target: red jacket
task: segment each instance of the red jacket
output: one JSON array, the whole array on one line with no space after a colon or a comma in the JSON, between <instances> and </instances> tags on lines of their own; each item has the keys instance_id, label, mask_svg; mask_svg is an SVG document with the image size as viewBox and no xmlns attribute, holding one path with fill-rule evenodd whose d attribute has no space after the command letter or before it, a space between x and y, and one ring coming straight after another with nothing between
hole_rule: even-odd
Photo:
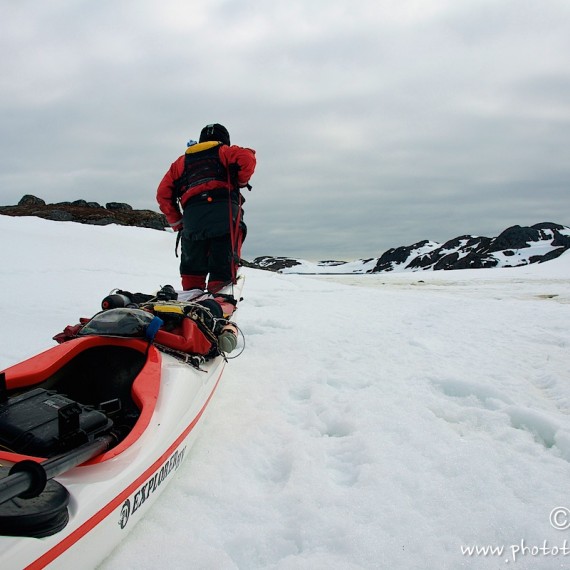
<instances>
[{"instance_id":1,"label":"red jacket","mask_svg":"<svg viewBox=\"0 0 570 570\"><path fill-rule=\"evenodd\" d=\"M183 175L185 166L185 155L182 155L172 164L160 183L157 190L157 199L160 209L165 215L170 226L175 230L181 229L182 215L174 194L175 182ZM219 160L226 169L232 164L237 164L239 168L237 175L238 187L245 187L253 174L256 165L255 150L236 146L219 145ZM221 188L232 189L229 182L225 183L217 180L212 180L199 185L192 188L181 197L180 203L182 207L193 196L212 190ZM212 142L206 142L190 147L187 151L194 152L199 151L201 146L205 149L212 145Z\"/></svg>"}]
</instances>

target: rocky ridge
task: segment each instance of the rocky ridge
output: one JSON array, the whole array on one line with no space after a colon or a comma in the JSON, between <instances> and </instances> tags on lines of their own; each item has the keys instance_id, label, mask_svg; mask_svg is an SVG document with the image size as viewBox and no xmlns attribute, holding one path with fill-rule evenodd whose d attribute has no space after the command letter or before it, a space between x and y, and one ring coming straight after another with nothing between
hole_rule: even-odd
<instances>
[{"instance_id":1,"label":"rocky ridge","mask_svg":"<svg viewBox=\"0 0 570 570\"><path fill-rule=\"evenodd\" d=\"M95 225L105 225L114 224L164 230L168 224L163 214L150 210L135 210L129 204L118 202L110 202L103 206L96 202L88 202L82 199L71 202L64 202L48 204L42 199L32 195L25 195L16 206L0 206L0 214L12 216L33 216L56 221L67 221Z\"/></svg>"}]
</instances>

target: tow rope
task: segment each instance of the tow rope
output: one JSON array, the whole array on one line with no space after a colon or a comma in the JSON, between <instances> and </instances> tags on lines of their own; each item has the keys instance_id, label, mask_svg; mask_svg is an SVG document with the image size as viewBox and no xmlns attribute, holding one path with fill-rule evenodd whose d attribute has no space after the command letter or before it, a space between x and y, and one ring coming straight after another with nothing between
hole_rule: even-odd
<instances>
[{"instance_id":1,"label":"tow rope","mask_svg":"<svg viewBox=\"0 0 570 570\"><path fill-rule=\"evenodd\" d=\"M179 257L178 252L178 250L182 235L182 230L181 230L177 232L177 236L175 246L175 255L177 259Z\"/></svg>"},{"instance_id":2,"label":"tow rope","mask_svg":"<svg viewBox=\"0 0 570 570\"><path fill-rule=\"evenodd\" d=\"M237 171L239 168L236 164L234 169L228 167L228 185L229 189L228 196L229 221L230 231L231 253L231 280L232 284L237 284L237 271L241 258L241 251L240 228L243 200L237 180ZM235 222L233 222L232 191L236 192L238 196L238 211ZM252 186L248 183L245 187L251 192Z\"/></svg>"},{"instance_id":3,"label":"tow rope","mask_svg":"<svg viewBox=\"0 0 570 570\"><path fill-rule=\"evenodd\" d=\"M237 267L239 263L241 246L239 238L239 226L241 219L241 196L238 189L238 211L234 225L233 220L233 212L231 194L232 190L230 189L228 196L230 227L230 238L232 255L231 262L231 270L232 282L234 285L237 281Z\"/></svg>"}]
</instances>

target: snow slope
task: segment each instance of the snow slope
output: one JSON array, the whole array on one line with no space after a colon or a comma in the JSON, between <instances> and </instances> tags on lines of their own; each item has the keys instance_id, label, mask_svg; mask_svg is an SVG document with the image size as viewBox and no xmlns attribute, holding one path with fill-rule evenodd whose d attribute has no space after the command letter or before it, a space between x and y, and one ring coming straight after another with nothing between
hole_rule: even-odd
<instances>
[{"instance_id":1,"label":"snow slope","mask_svg":"<svg viewBox=\"0 0 570 570\"><path fill-rule=\"evenodd\" d=\"M570 253L556 260L521 268L340 276L283 275L249 269L238 320L247 340L245 353L230 363L190 456L153 509L100 568L241 569L355 569L570 568L570 529L554 529L549 520L562 527L570 523L570 358ZM173 234L115 226L99 227L0 216L2 240L0 369L52 345L51 336L81 316L91 316L111 287L149 291L167 283L178 284ZM495 553L469 555L464 549L496 547Z\"/></svg>"}]
</instances>

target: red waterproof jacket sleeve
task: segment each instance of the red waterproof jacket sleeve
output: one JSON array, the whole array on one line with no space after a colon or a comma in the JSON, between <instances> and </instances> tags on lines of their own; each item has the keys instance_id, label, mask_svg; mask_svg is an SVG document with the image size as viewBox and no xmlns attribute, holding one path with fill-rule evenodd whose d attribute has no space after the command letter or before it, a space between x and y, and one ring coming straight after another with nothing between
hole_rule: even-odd
<instances>
[{"instance_id":1,"label":"red waterproof jacket sleeve","mask_svg":"<svg viewBox=\"0 0 570 570\"><path fill-rule=\"evenodd\" d=\"M256 159L255 152L253 149L241 147L235 145L229 146L220 146L220 151L219 153L220 159L226 168L232 164L236 164L239 166L238 175L238 185L242 187L246 186L254 172L256 165Z\"/></svg>"},{"instance_id":2,"label":"red waterproof jacket sleeve","mask_svg":"<svg viewBox=\"0 0 570 570\"><path fill-rule=\"evenodd\" d=\"M183 175L185 158L183 154L172 164L160 183L157 190L157 200L160 209L165 216L172 229L177 230L181 228L182 220L182 214L176 201L174 195L174 183Z\"/></svg>"}]
</instances>

